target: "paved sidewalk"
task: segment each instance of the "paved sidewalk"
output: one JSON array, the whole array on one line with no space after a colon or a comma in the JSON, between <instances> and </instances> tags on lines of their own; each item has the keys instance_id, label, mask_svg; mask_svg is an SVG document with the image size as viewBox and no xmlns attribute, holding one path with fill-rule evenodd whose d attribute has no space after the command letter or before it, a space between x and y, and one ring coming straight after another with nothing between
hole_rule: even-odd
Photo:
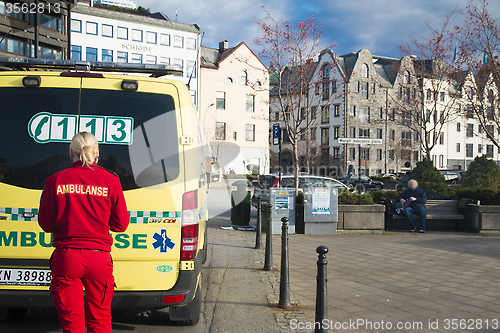
<instances>
[{"instance_id":1,"label":"paved sidewalk","mask_svg":"<svg viewBox=\"0 0 500 333\"><path fill-rule=\"evenodd\" d=\"M348 234L333 236L289 235L291 290L309 321L314 322L316 282L316 247L323 244L329 248L328 261L328 312L333 328L344 322L363 320L371 321L373 326L360 325L357 329L332 329L331 332L382 332L386 331L409 332L500 332L500 237L448 232L422 234L396 233L377 235ZM279 268L280 256L280 235L273 236L274 259ZM411 326L411 329L396 329L398 321ZM458 328L454 329L447 320L457 319ZM385 327L377 327L383 319ZM394 326L386 330L388 321ZM429 329L429 320L434 325Z\"/></svg>"}]
</instances>

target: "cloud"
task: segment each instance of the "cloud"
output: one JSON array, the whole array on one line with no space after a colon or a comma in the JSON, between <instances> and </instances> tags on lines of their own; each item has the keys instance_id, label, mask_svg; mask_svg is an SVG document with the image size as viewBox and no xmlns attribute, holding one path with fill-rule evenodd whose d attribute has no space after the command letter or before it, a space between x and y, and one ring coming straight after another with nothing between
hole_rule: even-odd
<instances>
[{"instance_id":1,"label":"cloud","mask_svg":"<svg viewBox=\"0 0 500 333\"><path fill-rule=\"evenodd\" d=\"M255 51L259 51L253 43L255 37L262 35L260 28L254 22L254 18L261 19L265 17L261 7L263 4L274 17L289 20L295 23L314 15L315 20L320 21L324 30L320 45L338 44L335 53L342 54L366 48L376 54L397 57L401 55L398 46L407 43L412 37L419 38L423 35L429 35L430 31L425 22L436 28L441 26L446 14L457 8L464 9L468 1L462 0L318 0L311 1L297 0L235 0L231 1L223 0L200 1L188 0L136 0L140 6L148 7L153 11L162 11L173 20L175 19L175 8L178 8L178 22L199 24L205 32L203 45L217 47L219 41L228 39L231 47L244 40ZM493 17L500 16L500 2L493 2L489 6ZM458 24L463 18L459 13L452 18L452 24Z\"/></svg>"}]
</instances>

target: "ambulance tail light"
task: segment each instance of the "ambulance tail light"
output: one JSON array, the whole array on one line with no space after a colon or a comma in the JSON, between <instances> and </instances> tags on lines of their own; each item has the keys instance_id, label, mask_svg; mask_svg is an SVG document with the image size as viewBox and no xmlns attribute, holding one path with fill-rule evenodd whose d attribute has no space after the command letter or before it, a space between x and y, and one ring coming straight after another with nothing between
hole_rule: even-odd
<instances>
[{"instance_id":1,"label":"ambulance tail light","mask_svg":"<svg viewBox=\"0 0 500 333\"><path fill-rule=\"evenodd\" d=\"M197 252L198 246L199 223L198 214L198 192L196 189L195 191L187 192L183 195L182 206L182 216L181 239L181 249L180 254L181 260L191 260L195 258Z\"/></svg>"}]
</instances>

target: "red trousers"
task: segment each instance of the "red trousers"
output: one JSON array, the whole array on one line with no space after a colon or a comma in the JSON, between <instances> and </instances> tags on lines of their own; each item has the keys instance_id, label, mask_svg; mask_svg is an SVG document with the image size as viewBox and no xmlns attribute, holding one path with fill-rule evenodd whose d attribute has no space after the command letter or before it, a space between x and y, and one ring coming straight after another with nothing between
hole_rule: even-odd
<instances>
[{"instance_id":1,"label":"red trousers","mask_svg":"<svg viewBox=\"0 0 500 333\"><path fill-rule=\"evenodd\" d=\"M112 329L111 322L111 303L114 292L113 264L110 253L102 251L81 249L64 248L54 250L51 263L52 279L50 287L51 295L59 316L64 333L84 333L87 325L87 333L110 333ZM84 286L85 291L86 305L84 298Z\"/></svg>"}]
</instances>

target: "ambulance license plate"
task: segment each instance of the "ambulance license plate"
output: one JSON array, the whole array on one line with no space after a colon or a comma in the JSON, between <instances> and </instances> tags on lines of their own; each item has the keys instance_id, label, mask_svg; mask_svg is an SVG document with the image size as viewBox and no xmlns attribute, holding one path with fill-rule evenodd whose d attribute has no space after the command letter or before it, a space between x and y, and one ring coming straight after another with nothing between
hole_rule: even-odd
<instances>
[{"instance_id":1,"label":"ambulance license plate","mask_svg":"<svg viewBox=\"0 0 500 333\"><path fill-rule=\"evenodd\" d=\"M0 285L18 285L41 286L49 286L52 278L51 271L46 269L31 269L9 268L0 268Z\"/></svg>"}]
</instances>

